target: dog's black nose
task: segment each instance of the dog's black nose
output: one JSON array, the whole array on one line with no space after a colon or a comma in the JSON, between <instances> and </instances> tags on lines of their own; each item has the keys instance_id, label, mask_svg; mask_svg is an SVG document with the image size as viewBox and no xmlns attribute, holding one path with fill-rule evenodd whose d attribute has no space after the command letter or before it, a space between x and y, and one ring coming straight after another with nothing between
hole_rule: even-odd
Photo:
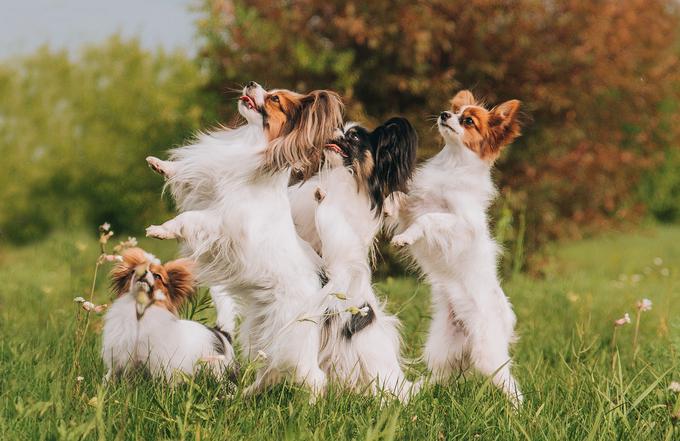
<instances>
[{"instance_id":1,"label":"dog's black nose","mask_svg":"<svg viewBox=\"0 0 680 441\"><path fill-rule=\"evenodd\" d=\"M440 113L440 119L443 121L445 121L451 117L451 113L446 111Z\"/></svg>"},{"instance_id":2,"label":"dog's black nose","mask_svg":"<svg viewBox=\"0 0 680 441\"><path fill-rule=\"evenodd\" d=\"M257 83L253 81L250 81L247 85L248 88L252 88L257 86Z\"/></svg>"}]
</instances>

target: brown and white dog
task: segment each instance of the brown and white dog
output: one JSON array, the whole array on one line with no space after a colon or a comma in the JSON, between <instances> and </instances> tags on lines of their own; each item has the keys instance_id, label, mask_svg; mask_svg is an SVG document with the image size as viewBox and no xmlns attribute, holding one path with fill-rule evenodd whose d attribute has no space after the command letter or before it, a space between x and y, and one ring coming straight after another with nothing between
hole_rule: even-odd
<instances>
[{"instance_id":1,"label":"brown and white dog","mask_svg":"<svg viewBox=\"0 0 680 441\"><path fill-rule=\"evenodd\" d=\"M155 376L161 376L169 381L177 370L192 375L203 365L214 374L221 375L235 366L235 358L230 335L216 328L209 328L198 322L178 319L177 313L179 306L194 293L194 280L190 262L186 260L177 260L162 264L152 255L139 248L130 248L123 253L123 261L114 268L111 274L111 283L116 299L105 315L102 356L108 371L105 378L108 379L130 367L144 366Z\"/></svg>"},{"instance_id":2,"label":"brown and white dog","mask_svg":"<svg viewBox=\"0 0 680 441\"><path fill-rule=\"evenodd\" d=\"M195 144L173 151L169 169L161 168L170 179L168 184L177 200L182 214L162 225L149 227L146 235L162 239L180 238L190 255L198 262L200 283L221 287L237 299L243 319L239 334L240 343L251 358L258 357L264 364L248 392L253 392L288 377L301 384L305 384L316 394L324 391L326 380L318 361L320 330L309 318L320 315L321 261L312 249L298 237L292 219L287 187L292 169L308 177L317 168L323 146L342 125L343 105L338 95L330 91L317 91L301 94L285 90L266 90L252 81L245 89L239 103L239 110L250 123L243 130L249 134L248 142L233 138L233 133L222 131L200 135ZM198 197L174 191L179 182L192 186Z\"/></svg>"},{"instance_id":3,"label":"brown and white dog","mask_svg":"<svg viewBox=\"0 0 680 441\"><path fill-rule=\"evenodd\" d=\"M407 248L432 287L433 317L425 350L425 357L435 381L446 381L456 369L465 369L470 365L483 374L492 377L493 383L502 389L516 405L522 401L522 394L511 372L509 347L514 338L515 315L500 285L497 274L498 247L488 228L487 209L497 193L491 177L492 166L504 148L520 135L519 100L507 101L489 110L478 104L471 92L462 90L451 100L451 110L442 112L438 119L439 131L445 142L444 148L417 170L408 194L398 210L390 210L398 216L396 233L392 240L393 245Z\"/></svg>"}]
</instances>

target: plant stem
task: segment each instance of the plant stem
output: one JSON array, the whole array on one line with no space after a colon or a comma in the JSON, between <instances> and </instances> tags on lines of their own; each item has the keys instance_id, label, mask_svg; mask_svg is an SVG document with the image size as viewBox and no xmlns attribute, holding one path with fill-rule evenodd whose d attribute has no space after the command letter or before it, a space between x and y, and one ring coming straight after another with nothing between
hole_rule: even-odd
<instances>
[{"instance_id":1,"label":"plant stem","mask_svg":"<svg viewBox=\"0 0 680 441\"><path fill-rule=\"evenodd\" d=\"M641 310L638 308L635 327L633 345L633 359L635 359L637 354L638 346L637 347L639 330L641 315Z\"/></svg>"},{"instance_id":2,"label":"plant stem","mask_svg":"<svg viewBox=\"0 0 680 441\"><path fill-rule=\"evenodd\" d=\"M612 340L612 370L616 369L615 368L617 356L617 348L616 343L618 328L618 326L615 326L614 328Z\"/></svg>"}]
</instances>

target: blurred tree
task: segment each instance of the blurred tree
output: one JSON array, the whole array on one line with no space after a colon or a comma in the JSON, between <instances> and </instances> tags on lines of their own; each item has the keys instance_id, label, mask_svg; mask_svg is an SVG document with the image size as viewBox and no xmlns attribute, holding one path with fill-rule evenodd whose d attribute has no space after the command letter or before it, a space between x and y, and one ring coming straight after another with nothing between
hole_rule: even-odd
<instances>
[{"instance_id":1,"label":"blurred tree","mask_svg":"<svg viewBox=\"0 0 680 441\"><path fill-rule=\"evenodd\" d=\"M103 46L86 49L77 59L70 59L65 52L53 53L44 48L34 55L0 67L0 150L5 172L0 174L0 236L18 242L39 238L52 228L77 223L97 224L107 220L118 230L137 232L150 222L161 220L166 208L160 197L162 181L145 166L144 157L150 154L159 154L182 141L198 128L202 115L200 96L203 78L194 62L181 54L151 53L140 48L138 41L126 42L114 37Z\"/></svg>"},{"instance_id":2,"label":"blurred tree","mask_svg":"<svg viewBox=\"0 0 680 441\"><path fill-rule=\"evenodd\" d=\"M667 152L677 148L680 129L677 112L664 110L663 102L678 102L680 72L678 58L678 3L671 0L558 0L437 0L431 1L377 0L366 2L323 0L202 0L203 17L198 24L204 45L199 57L210 71L209 89L216 97L252 78L271 86L297 89L334 88L344 95L351 117L374 123L393 114L405 114L420 128L423 155L431 155L441 144L427 117L447 108L449 98L457 89L470 88L489 103L518 97L534 121L499 164L501 188L520 206L511 207L515 213L526 212L527 245L533 248L548 239L569 236L638 217L645 209L637 187L642 172L654 169ZM220 109L224 117L232 114L233 104L225 99Z\"/></svg>"}]
</instances>

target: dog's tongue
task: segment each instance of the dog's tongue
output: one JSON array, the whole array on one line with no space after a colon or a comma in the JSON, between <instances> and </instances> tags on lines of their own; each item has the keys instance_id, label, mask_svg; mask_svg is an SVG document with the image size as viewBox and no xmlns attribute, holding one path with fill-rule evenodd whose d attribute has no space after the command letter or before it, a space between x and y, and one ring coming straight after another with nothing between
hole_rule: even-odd
<instances>
[{"instance_id":1,"label":"dog's tongue","mask_svg":"<svg viewBox=\"0 0 680 441\"><path fill-rule=\"evenodd\" d=\"M250 109L255 109L255 103L253 99L247 95L244 95L240 97L241 102L242 101L245 102Z\"/></svg>"},{"instance_id":2,"label":"dog's tongue","mask_svg":"<svg viewBox=\"0 0 680 441\"><path fill-rule=\"evenodd\" d=\"M344 152L337 144L333 143L330 143L325 145L325 148L327 148L339 154L344 157L348 157L347 156Z\"/></svg>"}]
</instances>

